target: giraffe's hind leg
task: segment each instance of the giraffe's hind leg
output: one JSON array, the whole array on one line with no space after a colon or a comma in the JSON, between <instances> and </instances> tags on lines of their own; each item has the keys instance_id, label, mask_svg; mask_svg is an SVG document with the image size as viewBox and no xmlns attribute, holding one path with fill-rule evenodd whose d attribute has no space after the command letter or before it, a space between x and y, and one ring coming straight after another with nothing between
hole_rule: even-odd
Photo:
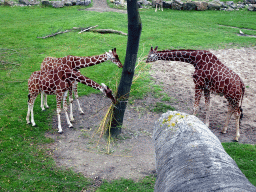
<instances>
[{"instance_id":1,"label":"giraffe's hind leg","mask_svg":"<svg viewBox=\"0 0 256 192\"><path fill-rule=\"evenodd\" d=\"M45 111L44 104L44 92L42 90L41 95L41 107L42 111Z\"/></svg>"},{"instance_id":2,"label":"giraffe's hind leg","mask_svg":"<svg viewBox=\"0 0 256 192\"><path fill-rule=\"evenodd\" d=\"M210 111L210 91L208 90L204 90L205 101L206 109L206 118L205 123L207 127L209 127L209 123Z\"/></svg>"},{"instance_id":3,"label":"giraffe's hind leg","mask_svg":"<svg viewBox=\"0 0 256 192\"><path fill-rule=\"evenodd\" d=\"M70 121L73 122L74 121L73 110L73 100L72 91L70 88L69 92L69 96L70 110Z\"/></svg>"},{"instance_id":4,"label":"giraffe's hind leg","mask_svg":"<svg viewBox=\"0 0 256 192\"><path fill-rule=\"evenodd\" d=\"M236 135L234 140L238 142L240 135L239 127L240 123L239 124L240 118L240 113L236 112L235 114L236 122Z\"/></svg>"},{"instance_id":5,"label":"giraffe's hind leg","mask_svg":"<svg viewBox=\"0 0 256 192\"><path fill-rule=\"evenodd\" d=\"M67 92L69 91L66 91L63 96L63 107L65 114L68 126L70 127L68 128L73 128L73 126L70 121L69 118L67 111Z\"/></svg>"},{"instance_id":6,"label":"giraffe's hind leg","mask_svg":"<svg viewBox=\"0 0 256 192\"><path fill-rule=\"evenodd\" d=\"M45 107L48 108L49 108L49 107L47 103L47 96L42 90L41 95L41 105L42 111L45 111Z\"/></svg>"}]
</instances>

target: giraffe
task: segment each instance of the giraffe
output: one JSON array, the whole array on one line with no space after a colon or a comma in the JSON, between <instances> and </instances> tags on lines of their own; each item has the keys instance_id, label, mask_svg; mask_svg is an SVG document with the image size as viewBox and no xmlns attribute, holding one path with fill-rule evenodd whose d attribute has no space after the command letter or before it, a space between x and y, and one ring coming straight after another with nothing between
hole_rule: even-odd
<instances>
[{"instance_id":1,"label":"giraffe","mask_svg":"<svg viewBox=\"0 0 256 192\"><path fill-rule=\"evenodd\" d=\"M45 71L53 69L61 65L71 69L79 70L79 69L88 67L99 64L108 60L109 60L114 63L120 68L122 68L123 67L116 52L116 48L115 48L111 50L110 50L104 54L88 57L68 56L60 58L48 57L46 57L43 61L41 65L41 71ZM80 112L80 114L84 114L79 101L78 99L77 84L78 84L76 81L72 82L72 91L70 89L69 93L70 109L70 117L71 121L74 121L72 106L73 100L72 92L73 91L78 105L78 108ZM41 106L42 110L45 110L44 105L46 108L50 108L49 107L47 103L47 95L42 92L41 93Z\"/></svg>"},{"instance_id":2,"label":"giraffe","mask_svg":"<svg viewBox=\"0 0 256 192\"><path fill-rule=\"evenodd\" d=\"M63 107L68 125L71 129L73 126L70 121L67 112L67 94L70 89L72 89L72 82L75 81L82 83L95 89L97 89L104 93L107 97L111 99L113 103L115 103L115 99L112 94L112 92L106 85L102 83L101 86L92 80L84 76L78 71L68 68L62 67L64 66L60 66L54 69L46 71L37 71L33 72L28 81L29 94L28 95L28 110L26 120L28 125L30 122L30 113L31 115L31 120L32 126L35 126L34 115L33 110L34 102L37 96L40 92L44 92L45 94L52 95L56 95L57 105L58 129L59 134L63 132L62 130L60 118L61 106L61 102L63 99Z\"/></svg>"},{"instance_id":3,"label":"giraffe","mask_svg":"<svg viewBox=\"0 0 256 192\"><path fill-rule=\"evenodd\" d=\"M222 63L215 55L208 51L202 50L171 50L157 51L157 46L154 50L151 46L146 62L153 62L158 60L179 61L189 63L193 65L195 69L193 76L193 80L195 85L195 100L194 104L193 115L196 115L199 108L199 102L203 91L204 93L206 109L206 124L209 128L210 102L210 93L214 93L218 94L222 96L224 95L228 102L228 111L226 119L225 124L221 132L226 133L229 122L232 114L235 114L236 122L236 135L234 140L238 142L240 135L239 130L240 120L243 116L241 107L244 94L245 90L245 86L243 82L239 76L234 72Z\"/></svg>"},{"instance_id":4,"label":"giraffe","mask_svg":"<svg viewBox=\"0 0 256 192\"><path fill-rule=\"evenodd\" d=\"M155 12L157 12L157 5L159 5L159 11L161 6L162 12L163 10L163 0L156 0L156 7Z\"/></svg>"}]
</instances>

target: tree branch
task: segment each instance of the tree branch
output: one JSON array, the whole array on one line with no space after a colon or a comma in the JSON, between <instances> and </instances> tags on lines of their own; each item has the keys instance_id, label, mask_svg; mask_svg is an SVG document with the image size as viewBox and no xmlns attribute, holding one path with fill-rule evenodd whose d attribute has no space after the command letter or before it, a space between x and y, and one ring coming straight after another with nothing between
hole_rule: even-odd
<instances>
[{"instance_id":1,"label":"tree branch","mask_svg":"<svg viewBox=\"0 0 256 192\"><path fill-rule=\"evenodd\" d=\"M88 32L92 31L90 32L106 33L112 33L124 35L128 36L127 35L127 34L121 31L114 30L110 29L99 29L95 30L94 28L98 27L98 25L94 26L85 28L77 27L73 27L72 29L68 29L64 31L59 31L52 34L41 37L36 37L39 38L45 39L47 38L55 36L61 34L66 33L77 30L80 31L79 34L84 32Z\"/></svg>"}]
</instances>

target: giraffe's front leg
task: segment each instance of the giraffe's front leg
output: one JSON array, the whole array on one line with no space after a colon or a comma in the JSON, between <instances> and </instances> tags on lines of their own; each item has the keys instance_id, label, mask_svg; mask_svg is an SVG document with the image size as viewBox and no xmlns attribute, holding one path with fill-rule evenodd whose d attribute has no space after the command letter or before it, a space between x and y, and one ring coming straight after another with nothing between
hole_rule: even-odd
<instances>
[{"instance_id":1,"label":"giraffe's front leg","mask_svg":"<svg viewBox=\"0 0 256 192\"><path fill-rule=\"evenodd\" d=\"M229 122L233 112L233 109L232 108L229 104L228 109L228 110L226 118L225 125L222 130L221 132L224 134L226 133Z\"/></svg>"},{"instance_id":2,"label":"giraffe's front leg","mask_svg":"<svg viewBox=\"0 0 256 192\"><path fill-rule=\"evenodd\" d=\"M36 98L36 96L34 97L35 96L30 96L29 94L28 109L27 116L26 118L27 124L31 124L30 123L33 125L31 126L36 126L34 119L34 115L33 110L34 102ZM31 115L31 123L30 120L29 120L30 118L30 113Z\"/></svg>"},{"instance_id":3,"label":"giraffe's front leg","mask_svg":"<svg viewBox=\"0 0 256 192\"><path fill-rule=\"evenodd\" d=\"M156 6L155 12L157 12L157 3Z\"/></svg>"},{"instance_id":4,"label":"giraffe's front leg","mask_svg":"<svg viewBox=\"0 0 256 192\"><path fill-rule=\"evenodd\" d=\"M28 105L28 110L26 118L27 124L28 124L32 123L30 122L30 118L31 108L29 103Z\"/></svg>"},{"instance_id":5,"label":"giraffe's front leg","mask_svg":"<svg viewBox=\"0 0 256 192\"><path fill-rule=\"evenodd\" d=\"M208 90L204 90L205 101L206 109L206 121L205 122L206 126L210 127L209 126L209 122L210 110L210 91Z\"/></svg>"},{"instance_id":6,"label":"giraffe's front leg","mask_svg":"<svg viewBox=\"0 0 256 192\"><path fill-rule=\"evenodd\" d=\"M193 111L193 115L196 115L198 111L199 107L199 103L201 98L202 93L202 89L201 89L196 86L195 91L195 101Z\"/></svg>"},{"instance_id":7,"label":"giraffe's front leg","mask_svg":"<svg viewBox=\"0 0 256 192\"><path fill-rule=\"evenodd\" d=\"M84 113L81 107L80 103L78 99L78 93L77 88L78 82L74 82L73 87L73 89L72 87L75 97L75 98L77 102L79 111L81 112L79 113L83 115Z\"/></svg>"}]
</instances>

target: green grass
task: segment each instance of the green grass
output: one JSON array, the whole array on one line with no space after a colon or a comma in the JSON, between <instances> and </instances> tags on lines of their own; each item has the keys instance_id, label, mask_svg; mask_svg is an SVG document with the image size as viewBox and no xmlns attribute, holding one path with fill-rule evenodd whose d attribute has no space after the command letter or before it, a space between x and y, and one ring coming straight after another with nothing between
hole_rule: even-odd
<instances>
[{"instance_id":1,"label":"green grass","mask_svg":"<svg viewBox=\"0 0 256 192\"><path fill-rule=\"evenodd\" d=\"M237 143L222 143L223 146L226 151L235 161L240 169L246 176L249 181L254 185L256 186L256 162L255 164L256 158L256 146L254 145L248 145Z\"/></svg>"},{"instance_id":2,"label":"green grass","mask_svg":"<svg viewBox=\"0 0 256 192\"><path fill-rule=\"evenodd\" d=\"M27 81L32 72L40 69L40 64L46 56L61 57L68 55L86 56L97 55L116 47L121 61L124 61L127 41L127 37L114 34L82 33L72 32L45 39L40 39L36 37L47 35L60 30L65 30L74 27L83 27L99 25L99 29L109 28L122 31L127 33L127 15L109 12L101 13L86 11L77 11L80 7L67 7L59 9L37 7L6 7L0 6L0 124L0 189L4 191L79 191L91 186L91 181L72 171L57 167L46 146L53 141L45 137L45 132L52 130L51 123L51 116L55 113L56 105L55 96L48 96L48 102L51 108L43 113L40 108L40 98L36 100L34 110L37 127L26 125L25 119L27 111L27 96L28 92ZM219 12L215 11L195 12L167 10L155 13L153 9L140 11L143 28L142 31L138 56L146 56L151 46L159 46L159 49L178 48L203 49L216 49L230 47L247 47L256 45L255 38L240 37L235 34L240 30L218 25L226 25L244 28L256 29L256 13L246 11L232 12ZM84 75L99 83L104 83L114 90L119 79L122 71L112 63L106 62L100 65L80 70ZM132 87L131 95L134 99L145 97L150 90L156 97L163 96L164 100L168 99L161 91L159 87L152 85L148 72L149 66L141 65L143 72ZM105 183L97 190L108 190L120 183L127 188L137 188L141 191L146 191L147 187L153 188L154 179L149 178L148 184L138 183L127 180L121 180ZM237 161L243 160L250 163L247 168L241 168L252 183L256 185L253 172L256 172L255 163L244 157L244 153L240 152L235 156ZM79 84L79 96L99 92ZM250 153L255 153L255 148L248 148L243 145L232 145L234 151L244 151ZM249 33L256 35L254 30Z\"/></svg>"}]
</instances>

